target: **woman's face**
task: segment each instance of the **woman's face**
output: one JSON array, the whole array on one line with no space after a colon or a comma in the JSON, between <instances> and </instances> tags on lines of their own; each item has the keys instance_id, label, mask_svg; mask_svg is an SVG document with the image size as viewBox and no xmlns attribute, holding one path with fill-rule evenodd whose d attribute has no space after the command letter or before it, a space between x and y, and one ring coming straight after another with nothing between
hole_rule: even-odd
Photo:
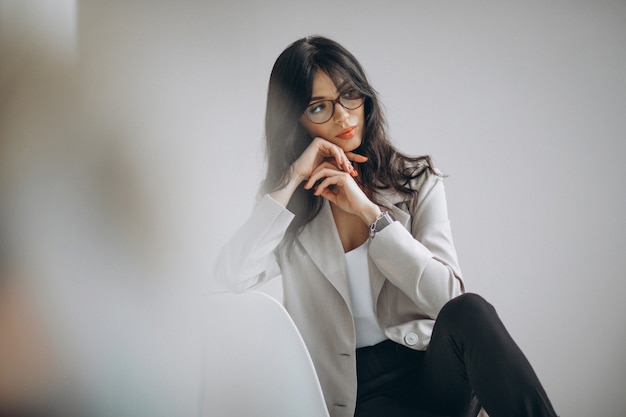
<instances>
[{"instance_id":1,"label":"woman's face","mask_svg":"<svg viewBox=\"0 0 626 417\"><path fill-rule=\"evenodd\" d=\"M334 112L331 118L326 122L319 124L313 123L304 113L301 117L300 122L313 138L320 137L328 141L337 145L346 152L352 151L361 145L364 123L364 105L352 110L347 109L337 102L334 105ZM342 94L348 94L351 87L348 83L338 90L331 78L325 73L321 71L317 71L313 81L312 96L309 105L314 104L322 100L335 100ZM311 109L309 106L305 113Z\"/></svg>"}]
</instances>

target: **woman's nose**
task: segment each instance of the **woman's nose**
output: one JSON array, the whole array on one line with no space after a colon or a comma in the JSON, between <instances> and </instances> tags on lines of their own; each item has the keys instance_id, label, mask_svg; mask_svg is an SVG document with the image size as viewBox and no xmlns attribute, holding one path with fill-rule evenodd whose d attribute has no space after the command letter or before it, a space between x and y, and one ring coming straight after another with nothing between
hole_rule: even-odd
<instances>
[{"instance_id":1,"label":"woman's nose","mask_svg":"<svg viewBox=\"0 0 626 417\"><path fill-rule=\"evenodd\" d=\"M350 114L347 109L342 106L339 102L335 103L334 102L335 107L335 111L334 118L336 123L339 123L345 121L350 115Z\"/></svg>"}]
</instances>

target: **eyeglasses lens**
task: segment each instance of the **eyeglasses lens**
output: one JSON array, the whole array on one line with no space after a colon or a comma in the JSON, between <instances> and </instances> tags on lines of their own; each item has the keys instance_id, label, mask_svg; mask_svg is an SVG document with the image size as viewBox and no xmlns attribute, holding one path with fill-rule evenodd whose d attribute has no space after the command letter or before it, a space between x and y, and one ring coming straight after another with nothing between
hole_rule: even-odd
<instances>
[{"instance_id":1,"label":"eyeglasses lens","mask_svg":"<svg viewBox=\"0 0 626 417\"><path fill-rule=\"evenodd\" d=\"M355 96L353 93L351 96L341 96L336 100L332 101L330 100L326 100L315 103L306 109L305 113L311 122L318 124L324 123L331 119L334 113L335 107L335 103L338 102L343 107L348 110L353 110L359 108L364 102L364 97L359 94Z\"/></svg>"}]
</instances>

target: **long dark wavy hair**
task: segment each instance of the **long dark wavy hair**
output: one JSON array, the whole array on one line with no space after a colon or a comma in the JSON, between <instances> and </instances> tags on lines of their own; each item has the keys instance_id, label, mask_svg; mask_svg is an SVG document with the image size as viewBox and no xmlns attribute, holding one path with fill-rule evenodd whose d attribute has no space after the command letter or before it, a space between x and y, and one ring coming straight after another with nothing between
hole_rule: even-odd
<instances>
[{"instance_id":1,"label":"long dark wavy hair","mask_svg":"<svg viewBox=\"0 0 626 417\"><path fill-rule=\"evenodd\" d=\"M401 153L391 144L386 133L386 122L375 90L371 87L359 62L350 52L336 42L321 36L312 36L297 40L284 50L276 60L270 76L265 120L265 130L267 165L267 173L261 192L269 193L286 186L289 179L291 166L313 139L299 121L310 101L315 74L319 71L326 73L338 88L345 82L365 96L364 111L365 120L361 145L354 152L369 157L368 161L357 166L359 174L357 179L366 194L376 203L375 194L377 190L392 189L410 198L415 196L417 191L411 187L411 182L427 171L434 172L430 156L411 157ZM299 186L291 198L287 208L296 215L287 232L292 239L296 237L305 225L319 213L323 203L323 197L313 195L312 191Z\"/></svg>"}]
</instances>

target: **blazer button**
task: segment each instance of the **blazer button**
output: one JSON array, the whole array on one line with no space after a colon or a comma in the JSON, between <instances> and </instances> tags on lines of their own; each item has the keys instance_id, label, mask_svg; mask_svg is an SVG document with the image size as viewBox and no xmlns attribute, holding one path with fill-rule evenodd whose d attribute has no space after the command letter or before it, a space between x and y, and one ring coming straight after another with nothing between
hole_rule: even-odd
<instances>
[{"instance_id":1,"label":"blazer button","mask_svg":"<svg viewBox=\"0 0 626 417\"><path fill-rule=\"evenodd\" d=\"M418 341L418 337L416 333L412 332L409 333L404 336L404 339L407 345L411 346L415 345Z\"/></svg>"}]
</instances>

